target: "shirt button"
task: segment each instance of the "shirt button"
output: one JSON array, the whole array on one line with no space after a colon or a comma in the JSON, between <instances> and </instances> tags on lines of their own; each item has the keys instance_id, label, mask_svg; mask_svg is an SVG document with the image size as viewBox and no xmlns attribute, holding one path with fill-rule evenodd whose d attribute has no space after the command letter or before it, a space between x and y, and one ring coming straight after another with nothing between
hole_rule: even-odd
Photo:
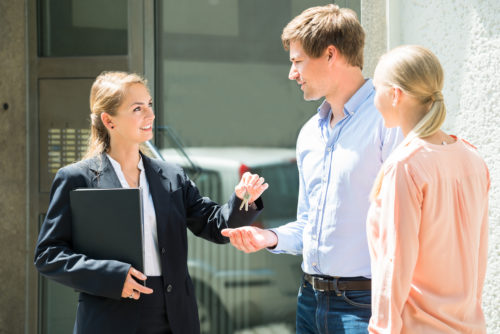
<instances>
[{"instance_id":1,"label":"shirt button","mask_svg":"<svg viewBox=\"0 0 500 334\"><path fill-rule=\"evenodd\" d=\"M164 254L166 253L166 249L165 248L161 248L161 253Z\"/></svg>"},{"instance_id":2,"label":"shirt button","mask_svg":"<svg viewBox=\"0 0 500 334\"><path fill-rule=\"evenodd\" d=\"M332 150L331 146L330 148L329 146L327 149L328 152L331 152Z\"/></svg>"},{"instance_id":3,"label":"shirt button","mask_svg":"<svg viewBox=\"0 0 500 334\"><path fill-rule=\"evenodd\" d=\"M318 263L314 262L312 264L315 268L317 264Z\"/></svg>"},{"instance_id":4,"label":"shirt button","mask_svg":"<svg viewBox=\"0 0 500 334\"><path fill-rule=\"evenodd\" d=\"M169 294L171 292L173 288L172 285L169 284L166 289L166 290Z\"/></svg>"}]
</instances>

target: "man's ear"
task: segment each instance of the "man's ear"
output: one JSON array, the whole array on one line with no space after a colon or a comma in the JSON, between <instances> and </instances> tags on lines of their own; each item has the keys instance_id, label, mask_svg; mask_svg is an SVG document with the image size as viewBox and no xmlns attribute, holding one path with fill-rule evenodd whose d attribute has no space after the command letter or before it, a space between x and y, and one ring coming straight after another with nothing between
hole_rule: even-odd
<instances>
[{"instance_id":1,"label":"man's ear","mask_svg":"<svg viewBox=\"0 0 500 334\"><path fill-rule=\"evenodd\" d=\"M103 124L108 130L114 129L114 127L111 115L105 112L102 112L100 116Z\"/></svg>"},{"instance_id":2,"label":"man's ear","mask_svg":"<svg viewBox=\"0 0 500 334\"><path fill-rule=\"evenodd\" d=\"M326 49L326 51L325 51L328 58L328 61L335 61L337 54L338 51L337 50L334 45L329 45Z\"/></svg>"}]
</instances>

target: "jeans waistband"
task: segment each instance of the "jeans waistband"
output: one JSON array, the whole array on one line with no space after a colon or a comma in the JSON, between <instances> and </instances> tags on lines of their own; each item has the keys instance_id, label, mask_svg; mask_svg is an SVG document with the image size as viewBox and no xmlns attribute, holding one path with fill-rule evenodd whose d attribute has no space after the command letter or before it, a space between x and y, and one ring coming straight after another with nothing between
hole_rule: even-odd
<instances>
[{"instance_id":1,"label":"jeans waistband","mask_svg":"<svg viewBox=\"0 0 500 334\"><path fill-rule=\"evenodd\" d=\"M341 277L335 277L315 276L307 274L304 274L304 279L311 284L314 290L323 291L335 291L338 295L342 291L370 290L371 290L371 280L363 277L356 278L354 277L345 278Z\"/></svg>"}]
</instances>

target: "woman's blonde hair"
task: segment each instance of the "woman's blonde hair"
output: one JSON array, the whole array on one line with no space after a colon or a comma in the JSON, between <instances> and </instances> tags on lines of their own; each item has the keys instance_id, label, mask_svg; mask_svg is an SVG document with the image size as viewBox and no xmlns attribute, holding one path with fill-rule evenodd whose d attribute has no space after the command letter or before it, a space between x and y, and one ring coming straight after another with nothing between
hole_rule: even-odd
<instances>
[{"instance_id":1,"label":"woman's blonde hair","mask_svg":"<svg viewBox=\"0 0 500 334\"><path fill-rule=\"evenodd\" d=\"M413 97L428 109L425 114L410 132L396 150L407 145L413 138L417 137L424 138L434 134L441 128L446 116L446 109L441 91L443 87L444 76L442 67L437 57L429 50L421 46L411 45L406 45L395 48L381 57L376 69L377 79L383 85L399 88L405 94ZM375 181L370 197L373 201L379 194L382 184L384 173L384 165L383 165Z\"/></svg>"},{"instance_id":2,"label":"woman's blonde hair","mask_svg":"<svg viewBox=\"0 0 500 334\"><path fill-rule=\"evenodd\" d=\"M102 122L101 117L101 113L106 113L112 116L115 115L117 110L122 103L127 89L130 85L138 83L142 84L147 88L147 82L144 78L137 74L124 72L103 72L97 77L92 86L90 94L90 111L91 131L88 148L86 153L84 159L90 158L108 151L110 144L110 139L108 131Z\"/></svg>"}]
</instances>

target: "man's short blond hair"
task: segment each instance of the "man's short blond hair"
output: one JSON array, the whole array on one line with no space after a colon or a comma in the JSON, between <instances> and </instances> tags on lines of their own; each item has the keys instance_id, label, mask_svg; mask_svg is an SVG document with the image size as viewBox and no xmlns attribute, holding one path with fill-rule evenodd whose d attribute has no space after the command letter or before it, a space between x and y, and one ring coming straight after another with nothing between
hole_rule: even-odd
<instances>
[{"instance_id":1,"label":"man's short blond hair","mask_svg":"<svg viewBox=\"0 0 500 334\"><path fill-rule=\"evenodd\" d=\"M285 50L289 50L290 42L300 42L305 52L310 56L316 58L320 56L329 45L333 45L343 56L350 65L363 69L363 53L365 33L359 21L355 12L347 8L340 8L336 5L330 4L325 6L312 7L303 11L300 15L296 16L284 29L281 38Z\"/></svg>"}]
</instances>

